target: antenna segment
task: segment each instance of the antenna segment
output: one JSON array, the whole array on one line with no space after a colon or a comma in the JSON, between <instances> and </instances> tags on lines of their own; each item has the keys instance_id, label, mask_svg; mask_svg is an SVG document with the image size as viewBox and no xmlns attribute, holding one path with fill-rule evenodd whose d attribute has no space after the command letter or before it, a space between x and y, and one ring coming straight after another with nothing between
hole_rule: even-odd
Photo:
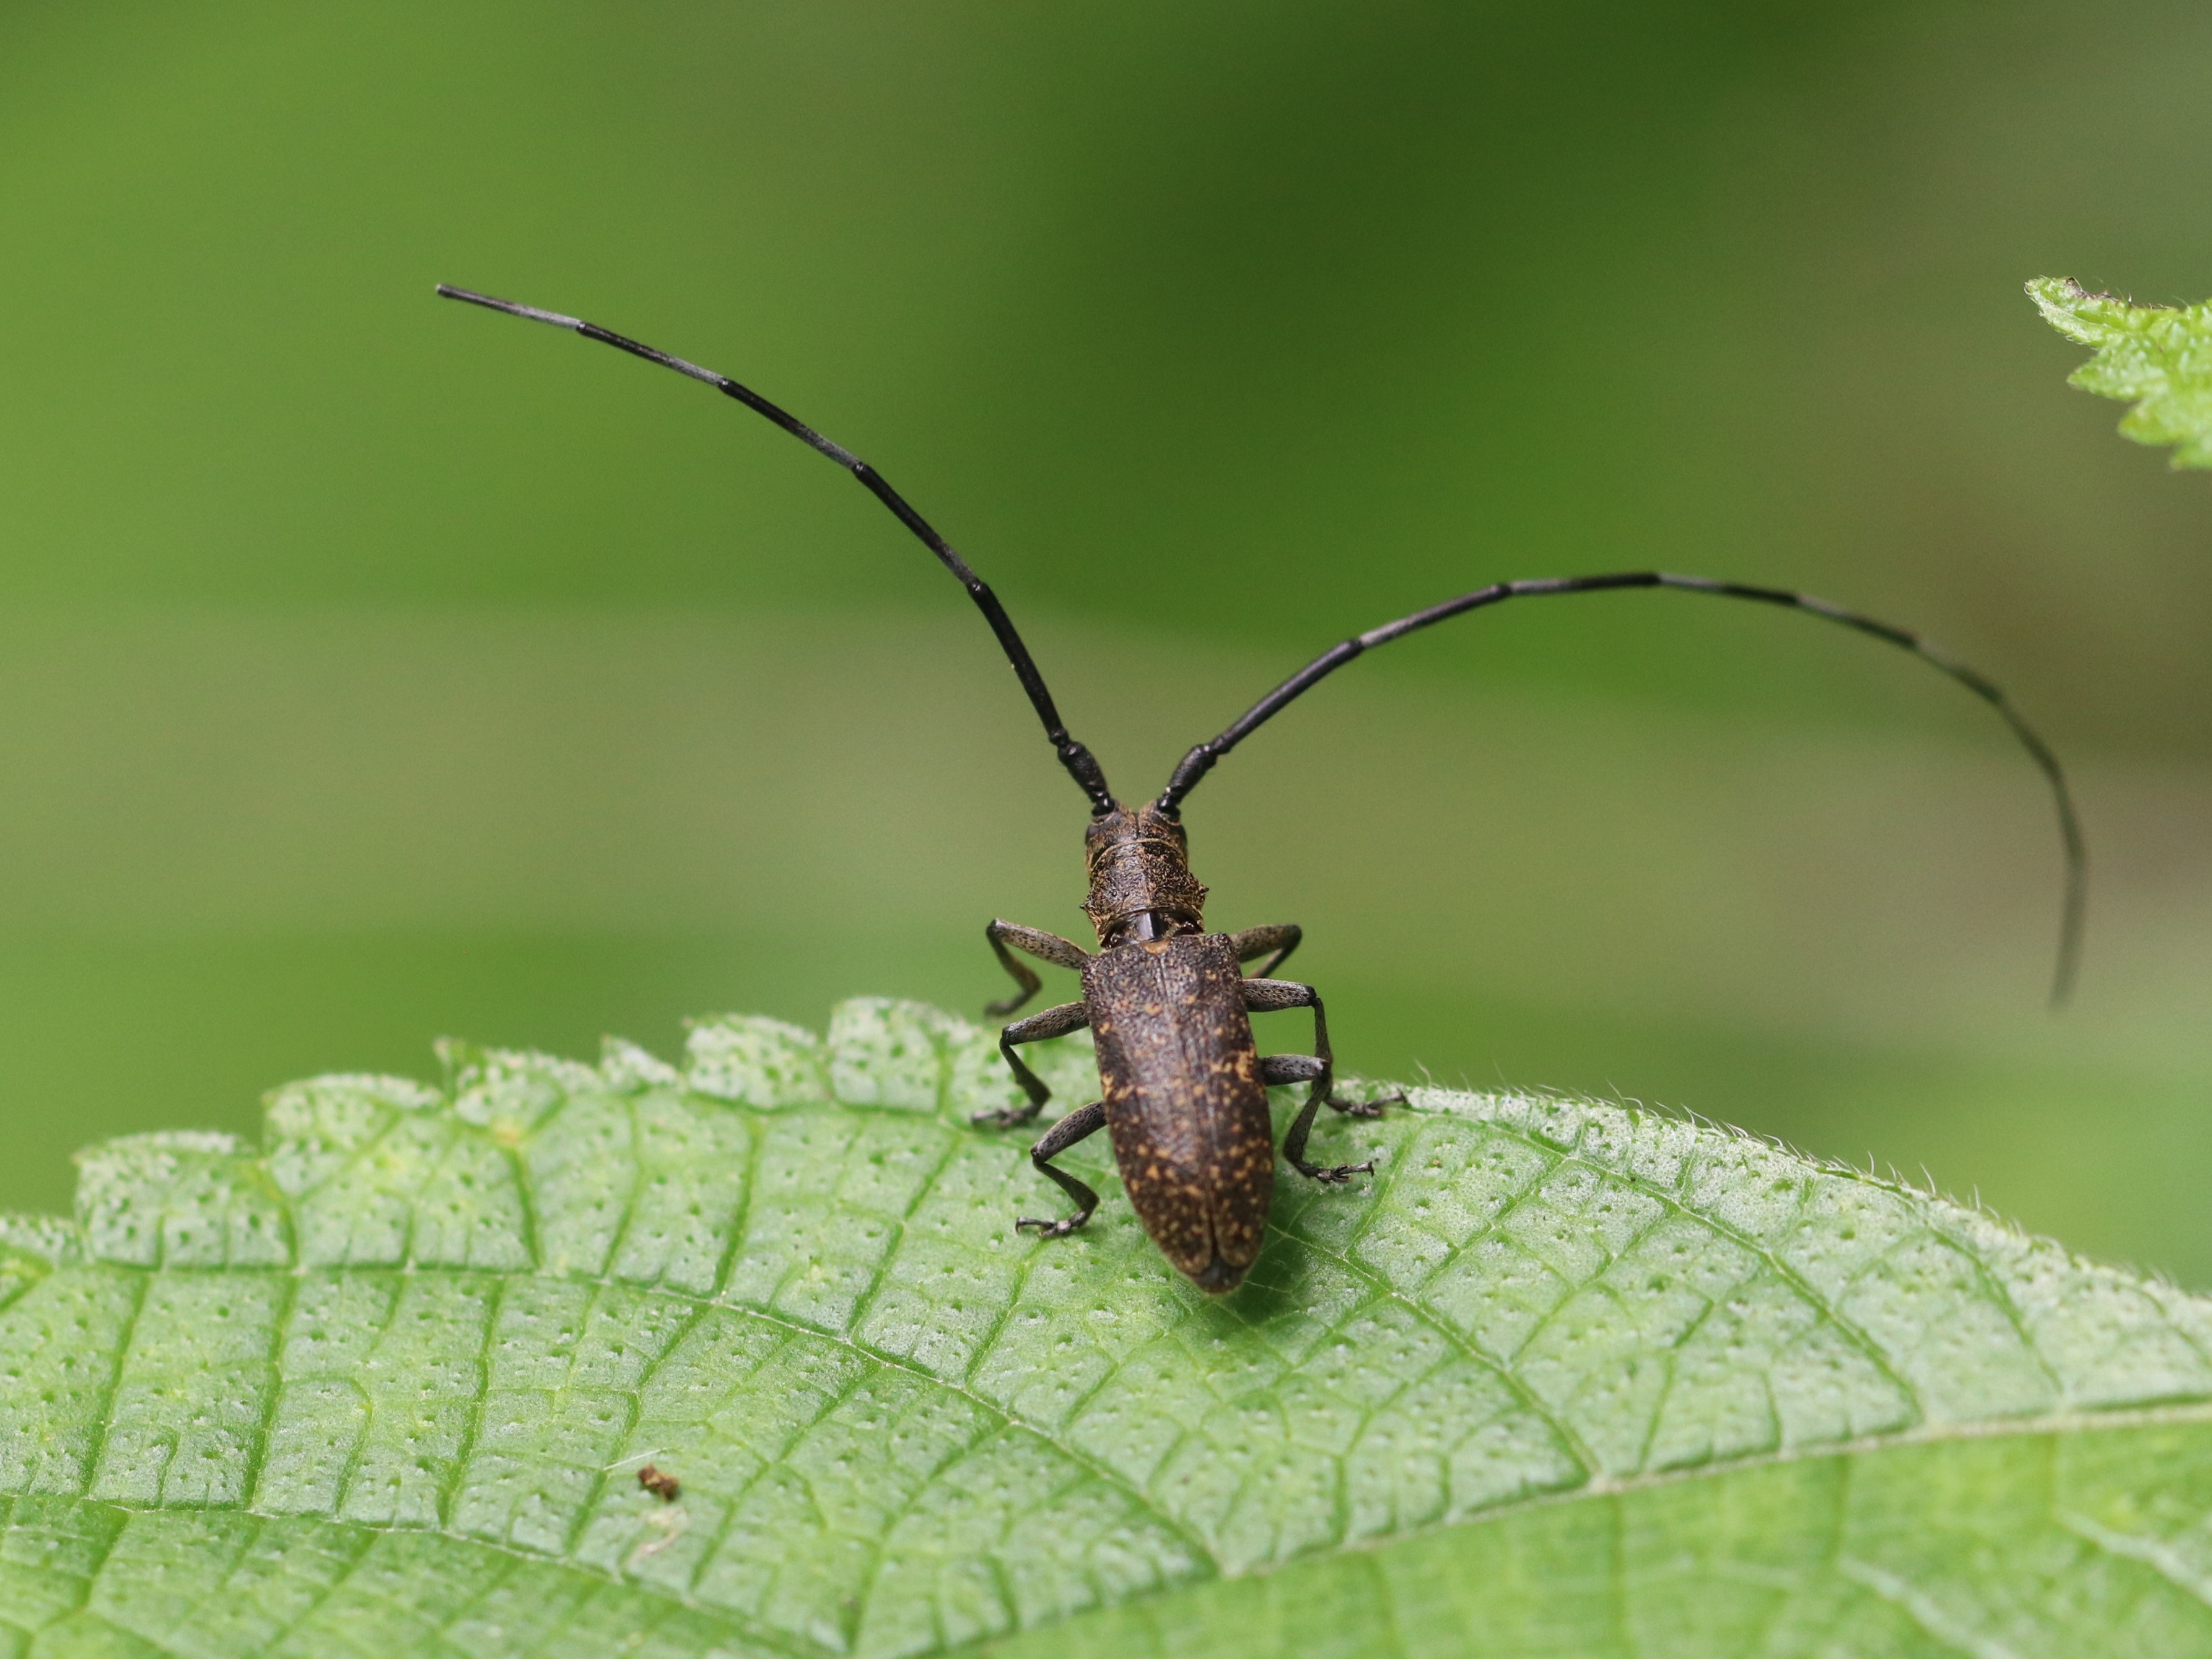
<instances>
[{"instance_id":1,"label":"antenna segment","mask_svg":"<svg viewBox=\"0 0 2212 1659\"><path fill-rule=\"evenodd\" d=\"M961 584L987 621L1033 706L1062 766L1090 799L1094 816L1111 813L1115 803L1099 764L1088 748L1068 734L1039 669L997 596L939 533L868 463L744 385L727 377L583 320L441 283L437 295L569 330L708 384L760 415L850 473L936 556Z\"/></svg>"},{"instance_id":2,"label":"antenna segment","mask_svg":"<svg viewBox=\"0 0 2212 1659\"><path fill-rule=\"evenodd\" d=\"M2075 807L2061 766L2051 748L2027 724L1999 687L1910 631L1794 591L1668 572L1639 572L1497 583L1415 613L1339 643L1278 686L1218 736L1193 748L1175 769L1157 805L1172 817L1188 794L1224 754L1315 684L1361 654L1443 620L1513 599L1630 589L1662 588L1789 608L1850 628L1912 653L1970 691L1996 711L2046 778L2054 798L2065 863L2062 925L2051 995L2052 1006L2063 1006L2071 993L2078 969L2086 910L2087 854Z\"/></svg>"}]
</instances>

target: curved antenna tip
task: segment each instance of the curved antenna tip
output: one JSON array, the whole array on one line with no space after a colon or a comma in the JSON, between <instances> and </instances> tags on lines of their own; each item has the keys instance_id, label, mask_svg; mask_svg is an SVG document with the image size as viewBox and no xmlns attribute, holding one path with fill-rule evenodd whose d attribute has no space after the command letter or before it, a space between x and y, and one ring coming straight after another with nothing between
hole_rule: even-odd
<instances>
[{"instance_id":1,"label":"curved antenna tip","mask_svg":"<svg viewBox=\"0 0 2212 1659\"><path fill-rule=\"evenodd\" d=\"M434 287L437 296L474 305L525 319L536 321L566 329L580 330L586 327L581 319L489 295L441 282Z\"/></svg>"},{"instance_id":2,"label":"curved antenna tip","mask_svg":"<svg viewBox=\"0 0 2212 1659\"><path fill-rule=\"evenodd\" d=\"M962 584L990 627L1066 770L1090 799L1095 816L1112 811L1115 802L1098 764L1087 748L1068 736L1040 671L998 598L933 527L870 465L750 388L729 378L580 319L441 282L435 285L435 295L569 330L707 384L750 409L844 469L901 522Z\"/></svg>"},{"instance_id":3,"label":"curved antenna tip","mask_svg":"<svg viewBox=\"0 0 2212 1659\"><path fill-rule=\"evenodd\" d=\"M1930 645L1914 632L1799 592L1711 578L1654 571L1632 571L1594 575L1498 582L1382 625L1334 645L1278 686L1215 737L1194 746L1177 766L1156 805L1170 815L1220 759L1319 681L1364 652L1451 617L1516 598L1645 588L1669 589L1789 608L1855 630L1917 656L1988 704L2002 720L2049 783L2056 810L2065 863L2065 886L2057 960L2049 1004L2054 1012L2068 1005L2077 978L2086 923L2088 863L2086 844L2064 772L2055 754L1995 683Z\"/></svg>"}]
</instances>

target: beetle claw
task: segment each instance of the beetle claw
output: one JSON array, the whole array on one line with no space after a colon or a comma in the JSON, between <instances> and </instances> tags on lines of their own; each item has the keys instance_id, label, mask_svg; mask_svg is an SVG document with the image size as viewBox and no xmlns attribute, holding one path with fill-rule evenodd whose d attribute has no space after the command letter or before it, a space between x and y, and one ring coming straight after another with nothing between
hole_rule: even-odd
<instances>
[{"instance_id":1,"label":"beetle claw","mask_svg":"<svg viewBox=\"0 0 2212 1659\"><path fill-rule=\"evenodd\" d=\"M1018 1218L1015 1226L1018 1232L1028 1228L1036 1228L1040 1238L1064 1237L1072 1234L1089 1219L1088 1213L1072 1217L1058 1220L1042 1218Z\"/></svg>"},{"instance_id":2,"label":"beetle claw","mask_svg":"<svg viewBox=\"0 0 2212 1659\"><path fill-rule=\"evenodd\" d=\"M1352 1175L1372 1172L1376 1166L1372 1159L1358 1165L1302 1167L1300 1172L1318 1182L1333 1184L1346 1184Z\"/></svg>"},{"instance_id":3,"label":"beetle claw","mask_svg":"<svg viewBox=\"0 0 2212 1659\"><path fill-rule=\"evenodd\" d=\"M1036 1107L1026 1111L1011 1108L1003 1108L972 1113L969 1120L973 1125L1003 1128L1017 1127L1031 1121L1037 1114Z\"/></svg>"},{"instance_id":4,"label":"beetle claw","mask_svg":"<svg viewBox=\"0 0 2212 1659\"><path fill-rule=\"evenodd\" d=\"M1329 1098L1327 1103L1341 1114L1356 1118L1374 1119L1382 1117L1385 1106L1407 1105L1406 1095L1400 1092L1369 1101L1347 1101Z\"/></svg>"}]
</instances>

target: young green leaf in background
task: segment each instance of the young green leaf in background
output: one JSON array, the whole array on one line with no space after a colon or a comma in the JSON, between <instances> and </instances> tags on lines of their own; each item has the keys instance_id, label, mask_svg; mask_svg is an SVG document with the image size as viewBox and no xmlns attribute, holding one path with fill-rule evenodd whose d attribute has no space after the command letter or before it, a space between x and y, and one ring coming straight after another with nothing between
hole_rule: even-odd
<instances>
[{"instance_id":1,"label":"young green leaf in background","mask_svg":"<svg viewBox=\"0 0 2212 1659\"><path fill-rule=\"evenodd\" d=\"M2092 293L2071 279L2038 278L2027 284L2027 292L2048 321L2068 338L2096 348L2095 355L2069 376L2069 384L2099 395L2135 403L2119 426L2123 434L2142 444L2174 445L2172 464L2177 468L2212 468L2212 302L2183 308L2139 306L2112 294Z\"/></svg>"},{"instance_id":2,"label":"young green leaf in background","mask_svg":"<svg viewBox=\"0 0 2212 1659\"><path fill-rule=\"evenodd\" d=\"M76 1221L11 1223L0 1240L0 1634L20 1653L417 1656L1376 1655L2212 1654L2212 1303L2066 1253L1923 1193L1673 1118L1572 1101L1424 1091L1382 1122L1328 1125L1327 1156L1379 1157L1377 1174L1350 1190L1287 1191L1259 1268L1236 1296L1212 1301L1170 1271L1120 1200L1103 1151L1073 1154L1108 1200L1083 1234L1040 1244L1011 1226L1053 1199L1013 1137L966 1123L1011 1093L990 1033L918 1005L863 1001L839 1008L826 1038L763 1019L702 1022L680 1069L617 1043L600 1066L449 1047L450 1086L330 1076L273 1093L258 1154L222 1135L141 1135L84 1154ZM1065 1100L1096 1079L1073 1038L1040 1063ZM647 1462L678 1483L672 1499L640 1486Z\"/></svg>"}]
</instances>

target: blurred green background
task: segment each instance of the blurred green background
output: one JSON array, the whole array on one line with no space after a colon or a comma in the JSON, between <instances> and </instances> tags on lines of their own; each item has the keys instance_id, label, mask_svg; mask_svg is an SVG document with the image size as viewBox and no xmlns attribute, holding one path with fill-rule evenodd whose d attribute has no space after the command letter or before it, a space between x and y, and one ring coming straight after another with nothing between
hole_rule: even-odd
<instances>
[{"instance_id":1,"label":"blurred green background","mask_svg":"<svg viewBox=\"0 0 2212 1659\"><path fill-rule=\"evenodd\" d=\"M1493 578L1653 564L1802 587L1920 627L2008 685L2075 766L2096 864L2088 957L2073 1011L2045 1014L2059 865L2042 785L1986 711L1908 659L1791 616L1649 593L1507 609L1421 636L1346 672L1222 766L1188 815L1218 925L1297 919L1343 1054L1364 1073L1586 1091L1662 1103L1940 1183L2090 1251L2212 1281L2212 487L2112 435L2120 410L2063 388L2078 353L2036 319L2020 283L2057 273L2166 300L2212 291L2212 15L2185 4L1878 5L1031 4L163 6L119 3L0 13L0 1208L65 1206L76 1145L156 1125L252 1129L262 1089L316 1069L428 1070L436 1033L588 1054L608 1030L672 1050L685 1014L744 1008L817 1024L838 996L885 991L973 1010L1002 989L979 931L994 913L1079 933L1082 810L957 588L832 467L711 395L600 349L431 299L442 279L579 313L744 377L880 465L976 562L1022 621L1072 722L1132 798L1279 676L1341 635Z\"/></svg>"}]
</instances>

